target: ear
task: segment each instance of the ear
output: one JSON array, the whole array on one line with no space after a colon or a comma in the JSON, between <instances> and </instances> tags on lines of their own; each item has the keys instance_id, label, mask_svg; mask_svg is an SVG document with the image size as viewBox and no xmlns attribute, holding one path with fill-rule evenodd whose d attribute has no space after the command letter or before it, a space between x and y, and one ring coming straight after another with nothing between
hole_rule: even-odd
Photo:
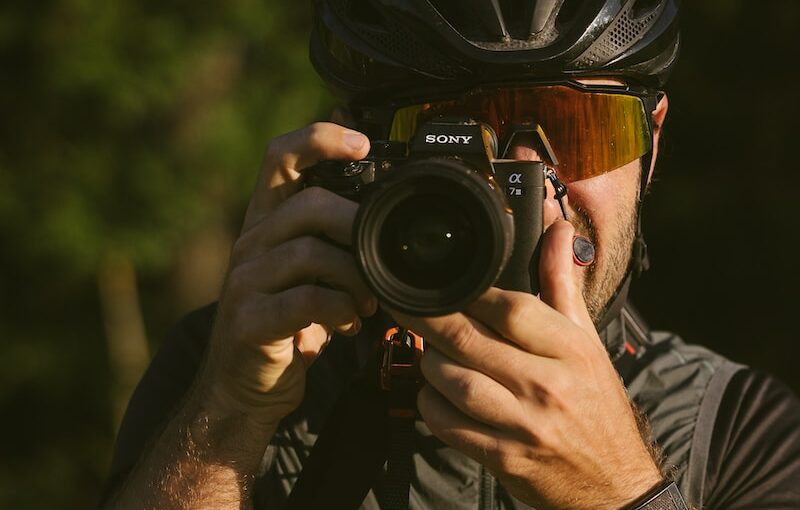
<instances>
[{"instance_id":1,"label":"ear","mask_svg":"<svg viewBox=\"0 0 800 510\"><path fill-rule=\"evenodd\" d=\"M658 103L655 110L652 112L653 126L653 155L651 165L648 175L648 184L651 182L653 175L658 155L662 130L667 114L669 104L668 97L665 93Z\"/></svg>"}]
</instances>

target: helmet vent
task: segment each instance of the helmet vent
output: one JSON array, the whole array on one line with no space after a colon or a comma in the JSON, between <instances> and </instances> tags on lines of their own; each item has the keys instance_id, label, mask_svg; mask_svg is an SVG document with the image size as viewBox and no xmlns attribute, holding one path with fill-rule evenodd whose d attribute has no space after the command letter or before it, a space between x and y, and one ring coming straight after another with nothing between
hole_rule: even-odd
<instances>
[{"instance_id":1,"label":"helmet vent","mask_svg":"<svg viewBox=\"0 0 800 510\"><path fill-rule=\"evenodd\" d=\"M496 0L487 1L483 0L473 0L469 1L459 0L429 0L429 2L449 24L459 32L473 39L489 42L495 42L507 39L509 35L506 25L506 19L509 19L507 2Z\"/></svg>"},{"instance_id":2,"label":"helmet vent","mask_svg":"<svg viewBox=\"0 0 800 510\"><path fill-rule=\"evenodd\" d=\"M603 34L579 57L575 60L574 65L579 68L602 66L623 53L642 38L663 9L650 10L649 14L638 16L634 16L634 6L635 2L631 2L609 26ZM645 0L645 4L651 4L651 0ZM637 9L639 13L645 9Z\"/></svg>"},{"instance_id":3,"label":"helmet vent","mask_svg":"<svg viewBox=\"0 0 800 510\"><path fill-rule=\"evenodd\" d=\"M451 64L437 49L426 43L418 36L405 29L385 15L373 5L371 0L329 0L328 4L336 15L341 19L348 19L352 22L349 28L355 32L355 36L361 39L373 47L381 48L386 57L414 68L430 75L445 79L450 79L463 74L463 70Z\"/></svg>"}]
</instances>

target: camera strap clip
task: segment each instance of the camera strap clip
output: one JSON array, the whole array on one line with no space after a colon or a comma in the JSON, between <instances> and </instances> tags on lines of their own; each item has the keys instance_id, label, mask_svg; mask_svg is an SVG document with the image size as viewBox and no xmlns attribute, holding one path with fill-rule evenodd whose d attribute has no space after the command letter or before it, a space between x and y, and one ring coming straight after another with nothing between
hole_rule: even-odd
<instances>
[{"instance_id":1,"label":"camera strap clip","mask_svg":"<svg viewBox=\"0 0 800 510\"><path fill-rule=\"evenodd\" d=\"M568 189L566 185L558 179L555 169L547 165L545 172L545 176L551 183L554 189L555 197L559 204L563 216L565 220L568 220L568 216L563 199L568 195Z\"/></svg>"},{"instance_id":2,"label":"camera strap clip","mask_svg":"<svg viewBox=\"0 0 800 510\"><path fill-rule=\"evenodd\" d=\"M390 394L390 415L405 416L414 416L416 412L416 394L424 382L419 365L424 351L424 341L421 336L405 328L395 326L386 330L382 344L382 360L380 370L380 388Z\"/></svg>"}]
</instances>

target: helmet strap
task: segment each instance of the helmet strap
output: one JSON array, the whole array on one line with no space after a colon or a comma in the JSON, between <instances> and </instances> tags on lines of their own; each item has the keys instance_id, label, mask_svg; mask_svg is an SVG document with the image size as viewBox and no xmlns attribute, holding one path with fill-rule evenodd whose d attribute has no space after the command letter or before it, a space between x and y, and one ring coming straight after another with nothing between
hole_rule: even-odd
<instances>
[{"instance_id":1,"label":"helmet strap","mask_svg":"<svg viewBox=\"0 0 800 510\"><path fill-rule=\"evenodd\" d=\"M643 234L642 227L642 212L644 199L648 186L648 179L653 160L653 151L649 150L641 159L641 177L639 197L637 206L636 229L632 257L632 269L637 277L649 269L650 264L647 247Z\"/></svg>"}]
</instances>

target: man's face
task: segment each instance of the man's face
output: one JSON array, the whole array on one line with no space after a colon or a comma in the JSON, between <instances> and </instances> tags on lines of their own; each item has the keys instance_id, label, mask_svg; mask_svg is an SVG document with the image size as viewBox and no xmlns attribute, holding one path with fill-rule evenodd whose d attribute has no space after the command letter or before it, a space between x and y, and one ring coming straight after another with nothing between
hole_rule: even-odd
<instances>
[{"instance_id":1,"label":"man's face","mask_svg":"<svg viewBox=\"0 0 800 510\"><path fill-rule=\"evenodd\" d=\"M596 252L594 263L578 269L583 279L583 295L593 322L598 323L606 306L624 277L630 262L635 234L636 216L641 174L641 163L637 160L604 175L571 183L565 202L570 222L575 226L576 234L589 238L595 246ZM545 229L562 214L551 187L545 205ZM518 148L518 152L524 152L526 148Z\"/></svg>"},{"instance_id":2,"label":"man's face","mask_svg":"<svg viewBox=\"0 0 800 510\"><path fill-rule=\"evenodd\" d=\"M609 301L625 276L632 254L632 246L635 238L636 216L640 188L641 164L638 159L615 170L593 178L568 183L568 196L564 199L570 222L575 226L576 233L590 239L596 247L595 261L587 267L579 268L582 280L584 298L593 321L598 323ZM548 192L544 207L544 229L548 228L562 214L551 184L547 181ZM511 147L510 158L537 161L541 159L532 142L518 136L519 142ZM665 96L653 113L654 143L653 165L657 155L660 130L667 112L668 102ZM348 125L354 124L345 110L336 110L332 120ZM582 80L582 82L600 85L621 85L617 80Z\"/></svg>"},{"instance_id":3,"label":"man's face","mask_svg":"<svg viewBox=\"0 0 800 510\"><path fill-rule=\"evenodd\" d=\"M568 183L568 194L564 201L570 221L575 227L577 234L589 238L595 245L596 253L594 264L579 269L582 279L584 299L593 322L598 323L607 305L625 276L631 257L636 228L636 219L642 173L640 160L635 160L615 170L593 178ZM547 181L548 191L544 207L544 229L548 228L562 214L551 184ZM539 160L540 156L532 146L524 140L512 147L511 158L525 160ZM665 97L659 104L653 115L655 129L654 134L654 164L657 152L660 129L666 114L667 102ZM613 81L591 80L584 83L603 84L621 84Z\"/></svg>"}]
</instances>

